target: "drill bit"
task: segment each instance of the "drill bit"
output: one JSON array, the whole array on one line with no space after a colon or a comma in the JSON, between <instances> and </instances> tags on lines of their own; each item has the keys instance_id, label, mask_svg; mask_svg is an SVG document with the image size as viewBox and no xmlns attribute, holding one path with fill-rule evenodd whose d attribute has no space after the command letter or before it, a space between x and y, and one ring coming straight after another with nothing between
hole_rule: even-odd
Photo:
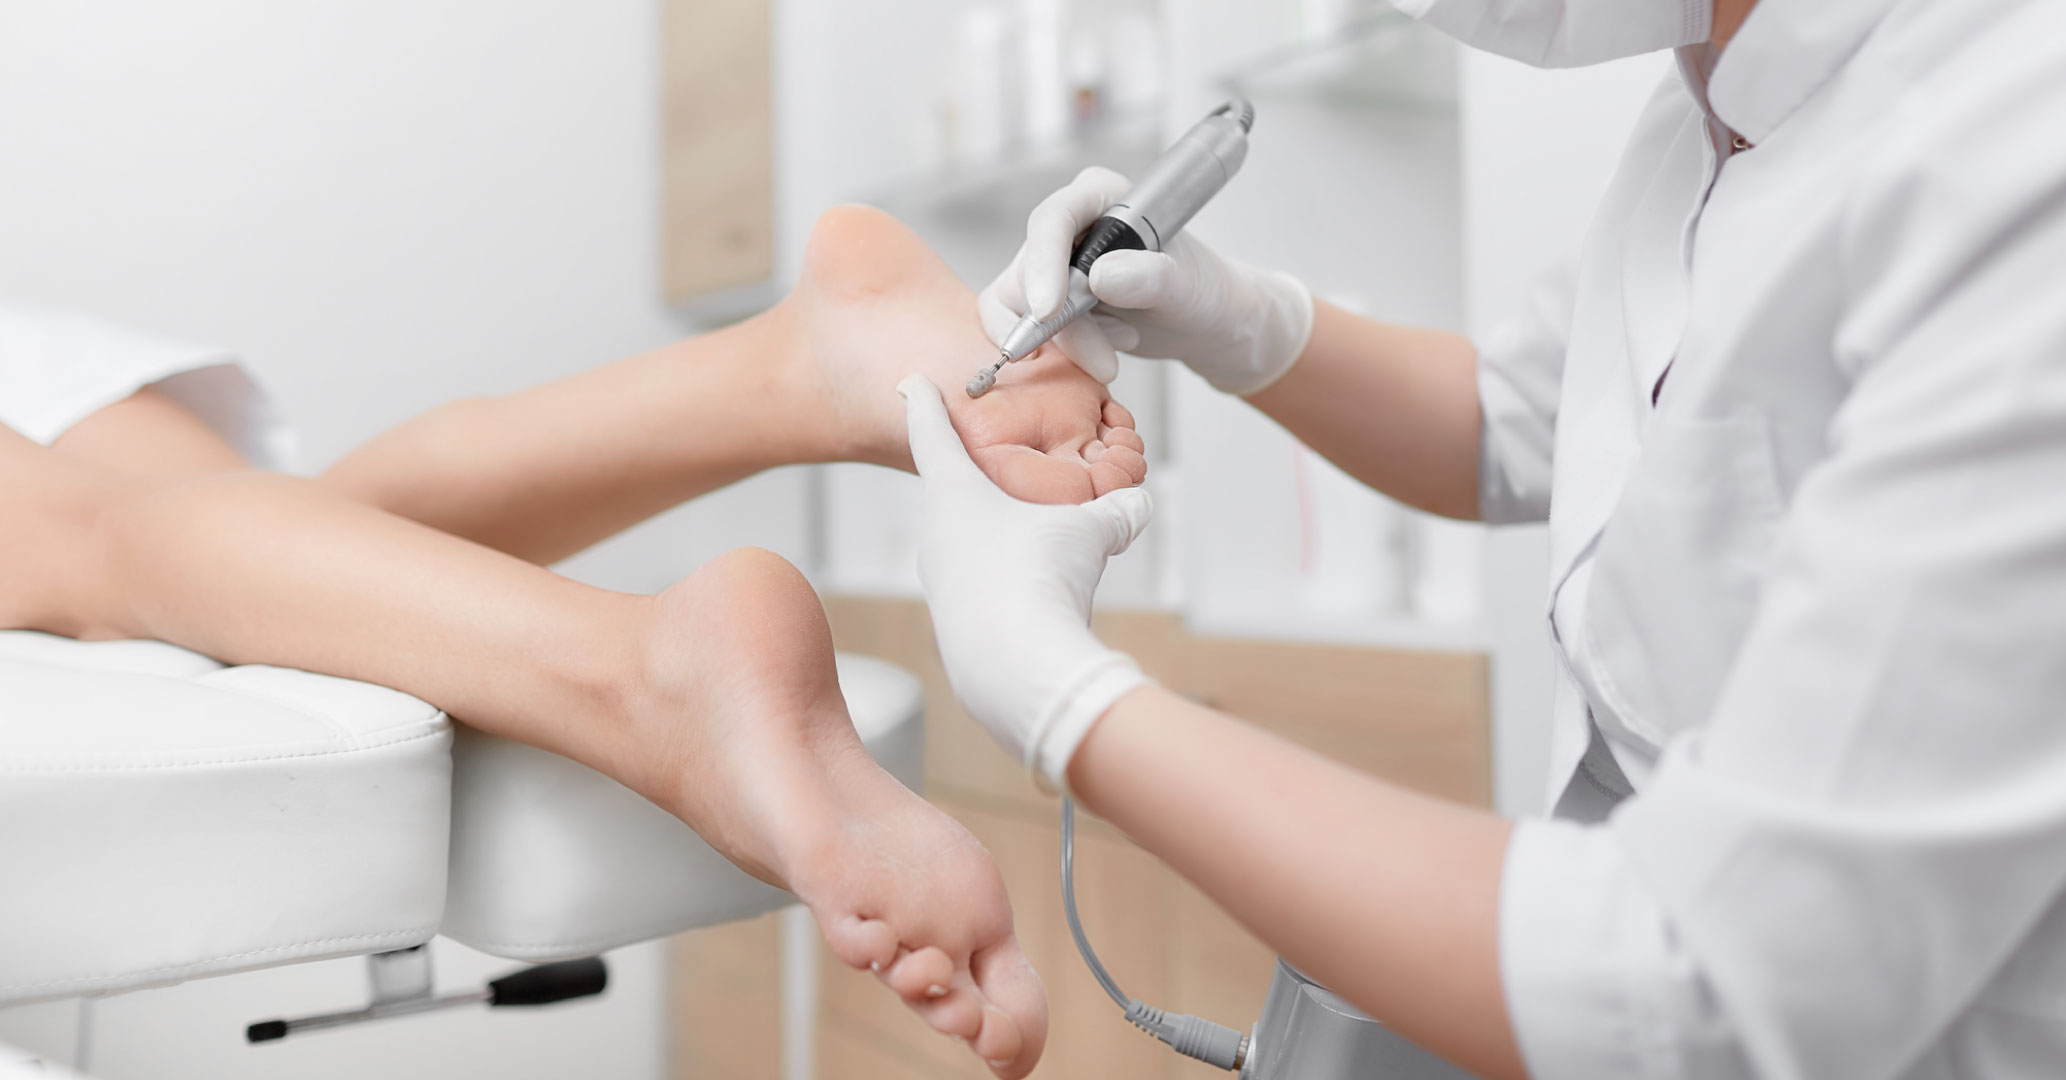
<instances>
[{"instance_id":1,"label":"drill bit","mask_svg":"<svg viewBox=\"0 0 2066 1080\"><path fill-rule=\"evenodd\" d=\"M1012 359L1008 352L1001 354L1000 359L995 365L981 370L969 380L965 387L966 392L970 398L979 398L995 386L997 374Z\"/></svg>"}]
</instances>

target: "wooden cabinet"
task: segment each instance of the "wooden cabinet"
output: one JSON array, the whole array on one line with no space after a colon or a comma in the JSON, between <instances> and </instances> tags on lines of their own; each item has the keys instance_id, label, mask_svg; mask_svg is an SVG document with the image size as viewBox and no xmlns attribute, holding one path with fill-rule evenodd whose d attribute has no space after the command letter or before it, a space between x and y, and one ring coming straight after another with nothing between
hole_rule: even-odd
<instances>
[{"instance_id":1,"label":"wooden cabinet","mask_svg":"<svg viewBox=\"0 0 2066 1080\"><path fill-rule=\"evenodd\" d=\"M767 281L774 273L774 169L770 0L670 0L661 6L663 55L661 167L662 228L661 249L663 293L669 301L682 302Z\"/></svg>"},{"instance_id":2,"label":"wooden cabinet","mask_svg":"<svg viewBox=\"0 0 2066 1080\"><path fill-rule=\"evenodd\" d=\"M1487 659L1477 654L1403 651L1197 637L1166 614L1110 613L1097 620L1104 640L1133 654L1160 681L1376 776L1472 805L1487 805L1491 789ZM1047 1056L1037 1076L1204 1078L1226 1074L1180 1057L1124 1023L1077 957L1063 918L1058 885L1058 807L958 708L941 671L923 604L909 600L834 596L826 599L840 649L889 658L920 676L927 692L927 796L970 828L995 856L1011 893L1020 941L1047 983L1053 1020ZM1193 888L1104 824L1082 819L1077 852L1079 906L1101 957L1127 991L1155 1004L1246 1029L1259 1014L1275 955ZM767 974L780 968L770 919L687 934L676 943L674 1075L680 1080L757 1080L781 1075L777 1050L781 991ZM817 1022L811 1038L819 1080L873 1080L890 1077L986 1079L988 1072L963 1049L929 1031L868 975L847 970L818 945ZM749 1043L758 1053L718 1048L723 1043Z\"/></svg>"}]
</instances>

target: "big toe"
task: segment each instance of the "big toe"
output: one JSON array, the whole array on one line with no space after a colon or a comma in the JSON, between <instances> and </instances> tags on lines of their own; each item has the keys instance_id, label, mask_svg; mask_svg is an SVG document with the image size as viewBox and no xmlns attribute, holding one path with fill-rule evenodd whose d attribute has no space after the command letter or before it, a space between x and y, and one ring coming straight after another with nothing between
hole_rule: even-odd
<instances>
[{"instance_id":1,"label":"big toe","mask_svg":"<svg viewBox=\"0 0 2066 1080\"><path fill-rule=\"evenodd\" d=\"M1138 425L1132 413L1115 399L1107 398L1101 406L1101 419L1105 426L1129 429L1135 429Z\"/></svg>"},{"instance_id":2,"label":"big toe","mask_svg":"<svg viewBox=\"0 0 2066 1080\"><path fill-rule=\"evenodd\" d=\"M1145 454L1146 448L1145 441L1134 428L1107 426L1100 426L1099 440L1108 446L1123 446L1141 454Z\"/></svg>"},{"instance_id":3,"label":"big toe","mask_svg":"<svg viewBox=\"0 0 2066 1080\"><path fill-rule=\"evenodd\" d=\"M972 973L989 1006L984 1011L982 1027L970 1045L1003 1080L1015 1080L1030 1073L1042 1054L1048 1026L1047 1001L1040 978L1014 939L1009 939L972 956Z\"/></svg>"}]
</instances>

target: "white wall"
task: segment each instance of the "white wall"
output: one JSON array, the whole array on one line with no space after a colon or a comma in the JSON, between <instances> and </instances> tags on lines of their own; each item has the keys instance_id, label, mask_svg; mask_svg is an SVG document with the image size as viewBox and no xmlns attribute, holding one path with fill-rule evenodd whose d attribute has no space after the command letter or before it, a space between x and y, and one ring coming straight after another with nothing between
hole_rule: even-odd
<instances>
[{"instance_id":1,"label":"white wall","mask_svg":"<svg viewBox=\"0 0 2066 1080\"><path fill-rule=\"evenodd\" d=\"M1295 7L1234 2L1186 7L1187 18L1174 18L1178 85L1171 126L1189 123L1227 93L1223 72L1252 72L1242 87L1258 111L1250 151L1241 173L1189 228L1230 257L1295 274L1315 295L1375 318L1461 330L1460 204L1454 47L1431 31L1410 24L1265 74L1255 74L1259 59L1283 55L1303 37ZM1158 511L1180 527L1162 538L1184 580L1183 608L1192 626L1213 633L1398 645L1474 646L1468 628L1436 628L1413 616L1402 508L1328 468L1274 421L1184 372L1171 379L1171 452L1182 476ZM1330 519L1338 523L1348 558L1321 557ZM1366 85L1370 68L1396 72L1398 86Z\"/></svg>"},{"instance_id":2,"label":"white wall","mask_svg":"<svg viewBox=\"0 0 2066 1080\"><path fill-rule=\"evenodd\" d=\"M318 467L383 426L452 397L520 387L652 347L688 331L657 302L655 7L647 0L573 4L386 0L184 0L180 3L0 0L0 299L82 308L141 327L240 349L304 432L305 466ZM608 999L530 1016L482 1015L412 1020L255 1049L238 1044L242 1024L285 1012L349 1007L364 993L358 962L307 965L114 998L100 1006L95 1059L106 1076L658 1076L661 1066L661 958L651 947L624 955ZM698 502L577 561L583 576L622 588L657 589L723 548L755 542L800 559L808 549L804 478L794 471L752 481ZM69 1050L69 1006L0 1014L0 1037ZM440 944L446 982L508 966Z\"/></svg>"},{"instance_id":3,"label":"white wall","mask_svg":"<svg viewBox=\"0 0 2066 1080\"><path fill-rule=\"evenodd\" d=\"M1575 248L1611 175L1636 114L1669 64L1667 53L1571 71L1542 71L1486 54L1466 53L1462 73L1465 297L1469 330L1478 337L1521 308L1537 275ZM1543 808L1553 670L1545 622L1547 542L1541 527L1493 530L1488 548L1486 602L1494 665L1495 783L1497 806L1509 813L1535 813Z\"/></svg>"},{"instance_id":4,"label":"white wall","mask_svg":"<svg viewBox=\"0 0 2066 1080\"><path fill-rule=\"evenodd\" d=\"M691 330L658 303L654 6L647 0L576 4L206 0L171 4L0 0L0 298L82 308L139 326L240 350L304 432L304 466L319 467L380 428L453 397L522 387L653 347ZM587 577L624 588L657 589L724 548L758 542L797 559L807 551L803 477L793 472L765 477L711 497L577 563Z\"/></svg>"}]
</instances>

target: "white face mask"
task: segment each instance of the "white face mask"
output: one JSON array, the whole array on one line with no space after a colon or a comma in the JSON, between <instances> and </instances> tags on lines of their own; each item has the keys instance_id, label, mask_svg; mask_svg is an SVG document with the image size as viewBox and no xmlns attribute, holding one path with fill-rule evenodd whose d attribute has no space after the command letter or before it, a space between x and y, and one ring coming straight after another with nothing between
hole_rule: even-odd
<instances>
[{"instance_id":1,"label":"white face mask","mask_svg":"<svg viewBox=\"0 0 2066 1080\"><path fill-rule=\"evenodd\" d=\"M1580 66L1699 42L1709 37L1713 0L1392 0L1399 9L1473 47L1510 57L1538 67Z\"/></svg>"}]
</instances>

